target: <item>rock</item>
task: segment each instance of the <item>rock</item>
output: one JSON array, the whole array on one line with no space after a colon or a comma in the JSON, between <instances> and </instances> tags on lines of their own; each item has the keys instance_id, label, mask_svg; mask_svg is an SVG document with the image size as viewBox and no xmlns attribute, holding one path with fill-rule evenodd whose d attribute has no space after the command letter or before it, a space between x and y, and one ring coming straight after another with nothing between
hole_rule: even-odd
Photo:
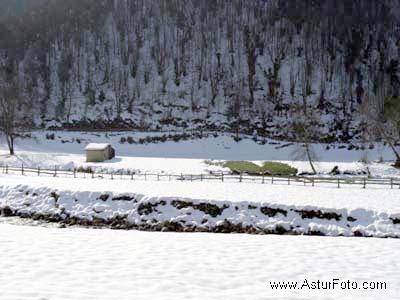
<instances>
[{"instance_id":1,"label":"rock","mask_svg":"<svg viewBox=\"0 0 400 300\"><path fill-rule=\"evenodd\" d=\"M275 229L275 233L280 234L284 234L288 232L289 231L282 226L278 225L277 225Z\"/></svg>"},{"instance_id":2,"label":"rock","mask_svg":"<svg viewBox=\"0 0 400 300\"><path fill-rule=\"evenodd\" d=\"M53 133L51 134L46 134L46 139L50 140L54 140L55 138L55 134Z\"/></svg>"},{"instance_id":3,"label":"rock","mask_svg":"<svg viewBox=\"0 0 400 300\"><path fill-rule=\"evenodd\" d=\"M330 219L335 219L336 221L340 221L342 216L343 215L338 214L334 212L324 212L320 210L315 210L317 211L311 210L295 210L295 212L299 213L303 220L304 219L312 219L314 218L332 220Z\"/></svg>"},{"instance_id":4,"label":"rock","mask_svg":"<svg viewBox=\"0 0 400 300\"><path fill-rule=\"evenodd\" d=\"M112 201L131 201L135 199L136 198L129 196L125 195L121 195L123 196L120 196L112 198Z\"/></svg>"},{"instance_id":5,"label":"rock","mask_svg":"<svg viewBox=\"0 0 400 300\"><path fill-rule=\"evenodd\" d=\"M210 231L207 227L201 226L199 226L195 228L195 232L208 232Z\"/></svg>"},{"instance_id":6,"label":"rock","mask_svg":"<svg viewBox=\"0 0 400 300\"><path fill-rule=\"evenodd\" d=\"M334 175L339 175L341 173L338 166L335 166L329 174Z\"/></svg>"},{"instance_id":7,"label":"rock","mask_svg":"<svg viewBox=\"0 0 400 300\"><path fill-rule=\"evenodd\" d=\"M50 197L54 198L55 202L57 202L58 201L60 196L55 192L51 192L50 195Z\"/></svg>"},{"instance_id":8,"label":"rock","mask_svg":"<svg viewBox=\"0 0 400 300\"><path fill-rule=\"evenodd\" d=\"M313 231L309 231L308 234L314 236L325 236L325 235L324 233L320 231L315 231L315 230Z\"/></svg>"},{"instance_id":9,"label":"rock","mask_svg":"<svg viewBox=\"0 0 400 300\"><path fill-rule=\"evenodd\" d=\"M93 218L92 222L93 226L98 226L100 227L105 225L106 223L107 222L103 219L97 217L93 217Z\"/></svg>"},{"instance_id":10,"label":"rock","mask_svg":"<svg viewBox=\"0 0 400 300\"><path fill-rule=\"evenodd\" d=\"M108 200L109 196L108 194L101 194L103 195L99 196L99 199L105 202L106 201Z\"/></svg>"},{"instance_id":11,"label":"rock","mask_svg":"<svg viewBox=\"0 0 400 300\"><path fill-rule=\"evenodd\" d=\"M349 144L347 148L347 150L351 151L352 150L356 148L353 144Z\"/></svg>"},{"instance_id":12,"label":"rock","mask_svg":"<svg viewBox=\"0 0 400 300\"><path fill-rule=\"evenodd\" d=\"M363 233L357 230L356 229L353 233L354 236L357 237L362 237L365 235Z\"/></svg>"},{"instance_id":13,"label":"rock","mask_svg":"<svg viewBox=\"0 0 400 300\"><path fill-rule=\"evenodd\" d=\"M205 213L206 214L208 214L213 217L216 217L222 214L223 210L230 207L227 205L223 205L223 207L220 207L214 204L208 203L203 203L195 204L192 202L183 201L179 200L172 200L171 205L178 209L184 209L182 208L192 207Z\"/></svg>"},{"instance_id":14,"label":"rock","mask_svg":"<svg viewBox=\"0 0 400 300\"><path fill-rule=\"evenodd\" d=\"M279 208L261 207L260 210L263 214L268 216L270 217L274 217L279 213L285 216L287 216L287 211Z\"/></svg>"},{"instance_id":15,"label":"rock","mask_svg":"<svg viewBox=\"0 0 400 300\"><path fill-rule=\"evenodd\" d=\"M76 218L68 218L70 219L66 220L66 224L71 225L69 226L73 226L77 224L77 222Z\"/></svg>"},{"instance_id":16,"label":"rock","mask_svg":"<svg viewBox=\"0 0 400 300\"><path fill-rule=\"evenodd\" d=\"M162 227L161 231L181 232L183 231L183 227L182 224L175 222L166 221L161 224Z\"/></svg>"},{"instance_id":17,"label":"rock","mask_svg":"<svg viewBox=\"0 0 400 300\"><path fill-rule=\"evenodd\" d=\"M153 206L155 206L150 203L140 203L138 209L138 213L141 215L148 215L152 213L153 211Z\"/></svg>"},{"instance_id":18,"label":"rock","mask_svg":"<svg viewBox=\"0 0 400 300\"><path fill-rule=\"evenodd\" d=\"M394 225L395 224L396 226L396 224L400 224L400 218L391 218L391 219Z\"/></svg>"},{"instance_id":19,"label":"rock","mask_svg":"<svg viewBox=\"0 0 400 300\"><path fill-rule=\"evenodd\" d=\"M14 212L13 211L10 207L6 206L7 207L2 208L0 211L2 217L9 217L14 216Z\"/></svg>"},{"instance_id":20,"label":"rock","mask_svg":"<svg viewBox=\"0 0 400 300\"><path fill-rule=\"evenodd\" d=\"M312 176L317 175L311 172L302 172L297 175L302 176Z\"/></svg>"}]
</instances>

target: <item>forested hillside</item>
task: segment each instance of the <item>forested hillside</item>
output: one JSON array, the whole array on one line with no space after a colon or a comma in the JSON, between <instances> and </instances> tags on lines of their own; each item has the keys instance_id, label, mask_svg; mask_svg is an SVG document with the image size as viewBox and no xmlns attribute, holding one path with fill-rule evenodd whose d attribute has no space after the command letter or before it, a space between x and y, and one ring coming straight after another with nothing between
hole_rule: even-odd
<instances>
[{"instance_id":1,"label":"forested hillside","mask_svg":"<svg viewBox=\"0 0 400 300\"><path fill-rule=\"evenodd\" d=\"M80 129L139 129L150 130L196 128L254 134L281 139L314 140L325 142L358 140L367 141L380 138L396 143L400 126L399 73L400 33L399 21L400 5L398 0L365 1L361 0L271 0L233 1L211 0L33 0L3 0L4 9L0 16L0 50L2 99L13 99L20 123L31 126L58 127Z\"/></svg>"}]
</instances>

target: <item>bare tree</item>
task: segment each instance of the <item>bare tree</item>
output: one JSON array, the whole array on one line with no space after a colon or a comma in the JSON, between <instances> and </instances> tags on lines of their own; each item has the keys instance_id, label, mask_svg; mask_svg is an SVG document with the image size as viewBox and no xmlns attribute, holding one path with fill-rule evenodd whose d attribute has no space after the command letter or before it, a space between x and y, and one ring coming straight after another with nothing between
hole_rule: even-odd
<instances>
[{"instance_id":1,"label":"bare tree","mask_svg":"<svg viewBox=\"0 0 400 300\"><path fill-rule=\"evenodd\" d=\"M128 75L126 71L121 70L120 68L116 67L113 75L112 88L115 98L116 115L117 119L119 119L121 115L122 111L122 107L124 103L125 93L124 87L127 85L126 83Z\"/></svg>"},{"instance_id":2,"label":"bare tree","mask_svg":"<svg viewBox=\"0 0 400 300\"><path fill-rule=\"evenodd\" d=\"M400 139L400 108L399 99L390 97L388 96L384 102L385 106L384 113L379 113L379 108L372 106L365 105L362 110L362 114L366 120L366 131L373 137L378 137L388 144L396 158L395 167L400 168L400 152L397 148L397 143Z\"/></svg>"},{"instance_id":3,"label":"bare tree","mask_svg":"<svg viewBox=\"0 0 400 300\"><path fill-rule=\"evenodd\" d=\"M307 159L309 163L312 170L313 174L317 173L314 163L318 158L316 153L313 148L312 143L318 135L319 129L319 124L317 116L315 110L308 109L306 114L304 114L303 108L299 106L298 112L301 113L297 116L294 116L294 120L291 125L291 129L295 139L298 143L293 153L295 159Z\"/></svg>"},{"instance_id":4,"label":"bare tree","mask_svg":"<svg viewBox=\"0 0 400 300\"><path fill-rule=\"evenodd\" d=\"M3 83L0 92L0 132L4 133L9 150L10 156L15 154L14 146L14 142L18 134L18 130L17 109L21 103L20 98L18 86L16 83L6 84Z\"/></svg>"},{"instance_id":5,"label":"bare tree","mask_svg":"<svg viewBox=\"0 0 400 300\"><path fill-rule=\"evenodd\" d=\"M249 26L245 26L244 33L245 39L246 59L247 57L248 75L247 77L248 81L248 85L250 97L250 105L254 105L254 93L256 82L255 84L256 67L257 57L257 53L255 39L255 35L254 31L249 28Z\"/></svg>"}]
</instances>

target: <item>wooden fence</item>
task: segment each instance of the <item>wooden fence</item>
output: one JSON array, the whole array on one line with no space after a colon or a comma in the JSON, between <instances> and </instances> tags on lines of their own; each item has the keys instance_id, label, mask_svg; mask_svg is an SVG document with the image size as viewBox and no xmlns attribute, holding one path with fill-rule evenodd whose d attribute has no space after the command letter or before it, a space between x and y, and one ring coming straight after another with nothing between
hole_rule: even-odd
<instances>
[{"instance_id":1,"label":"wooden fence","mask_svg":"<svg viewBox=\"0 0 400 300\"><path fill-rule=\"evenodd\" d=\"M74 178L100 179L117 180L133 180L156 181L172 181L177 180L181 181L198 182L208 181L221 182L236 182L240 183L245 182L264 184L301 185L314 187L315 186L327 185L339 188L348 185L354 185L363 188L374 186L378 186L382 188L392 189L396 188L400 189L400 178L381 178L359 177L329 177L283 176L258 176L243 174L234 175L226 173L194 174L177 174L155 173L143 173L103 172L83 172L76 169L72 170L63 170L56 166L52 169L47 169L39 167L34 168L21 165L21 167L10 167L6 165L0 166L2 174L40 176Z\"/></svg>"}]
</instances>

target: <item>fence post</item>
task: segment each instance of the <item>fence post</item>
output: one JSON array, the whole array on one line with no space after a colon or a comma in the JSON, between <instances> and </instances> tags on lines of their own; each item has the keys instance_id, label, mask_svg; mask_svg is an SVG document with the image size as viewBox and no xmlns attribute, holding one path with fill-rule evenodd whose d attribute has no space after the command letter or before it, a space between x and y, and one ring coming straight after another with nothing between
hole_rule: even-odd
<instances>
[{"instance_id":1,"label":"fence post","mask_svg":"<svg viewBox=\"0 0 400 300\"><path fill-rule=\"evenodd\" d=\"M6 174L8 174L8 165L6 165Z\"/></svg>"},{"instance_id":2,"label":"fence post","mask_svg":"<svg viewBox=\"0 0 400 300\"><path fill-rule=\"evenodd\" d=\"M74 168L73 173L75 179L76 177L76 168Z\"/></svg>"},{"instance_id":3,"label":"fence post","mask_svg":"<svg viewBox=\"0 0 400 300\"><path fill-rule=\"evenodd\" d=\"M274 177L272 175L271 180L271 184L274 184Z\"/></svg>"},{"instance_id":4,"label":"fence post","mask_svg":"<svg viewBox=\"0 0 400 300\"><path fill-rule=\"evenodd\" d=\"M242 172L240 173L239 182L242 182Z\"/></svg>"},{"instance_id":5,"label":"fence post","mask_svg":"<svg viewBox=\"0 0 400 300\"><path fill-rule=\"evenodd\" d=\"M40 175L40 167L38 165L38 171L37 172L39 177Z\"/></svg>"},{"instance_id":6,"label":"fence post","mask_svg":"<svg viewBox=\"0 0 400 300\"><path fill-rule=\"evenodd\" d=\"M57 166L55 166L54 169L54 177L57 177Z\"/></svg>"},{"instance_id":7,"label":"fence post","mask_svg":"<svg viewBox=\"0 0 400 300\"><path fill-rule=\"evenodd\" d=\"M313 188L315 184L314 179L313 177L312 179L312 186Z\"/></svg>"},{"instance_id":8,"label":"fence post","mask_svg":"<svg viewBox=\"0 0 400 300\"><path fill-rule=\"evenodd\" d=\"M92 179L94 179L94 171L92 171Z\"/></svg>"},{"instance_id":9,"label":"fence post","mask_svg":"<svg viewBox=\"0 0 400 300\"><path fill-rule=\"evenodd\" d=\"M340 178L338 178L337 183L337 187L340 188Z\"/></svg>"},{"instance_id":10,"label":"fence post","mask_svg":"<svg viewBox=\"0 0 400 300\"><path fill-rule=\"evenodd\" d=\"M366 189L366 180L367 179L363 178L363 188Z\"/></svg>"},{"instance_id":11,"label":"fence post","mask_svg":"<svg viewBox=\"0 0 400 300\"><path fill-rule=\"evenodd\" d=\"M113 180L114 179L113 174L111 171L111 180Z\"/></svg>"},{"instance_id":12,"label":"fence post","mask_svg":"<svg viewBox=\"0 0 400 300\"><path fill-rule=\"evenodd\" d=\"M390 181L391 189L393 189L393 178L391 178Z\"/></svg>"},{"instance_id":13,"label":"fence post","mask_svg":"<svg viewBox=\"0 0 400 300\"><path fill-rule=\"evenodd\" d=\"M131 180L133 180L133 173L131 173Z\"/></svg>"},{"instance_id":14,"label":"fence post","mask_svg":"<svg viewBox=\"0 0 400 300\"><path fill-rule=\"evenodd\" d=\"M21 174L24 175L24 165L22 164L21 170Z\"/></svg>"},{"instance_id":15,"label":"fence post","mask_svg":"<svg viewBox=\"0 0 400 300\"><path fill-rule=\"evenodd\" d=\"M266 183L265 182L265 177L263 173L262 178L262 184Z\"/></svg>"}]
</instances>

